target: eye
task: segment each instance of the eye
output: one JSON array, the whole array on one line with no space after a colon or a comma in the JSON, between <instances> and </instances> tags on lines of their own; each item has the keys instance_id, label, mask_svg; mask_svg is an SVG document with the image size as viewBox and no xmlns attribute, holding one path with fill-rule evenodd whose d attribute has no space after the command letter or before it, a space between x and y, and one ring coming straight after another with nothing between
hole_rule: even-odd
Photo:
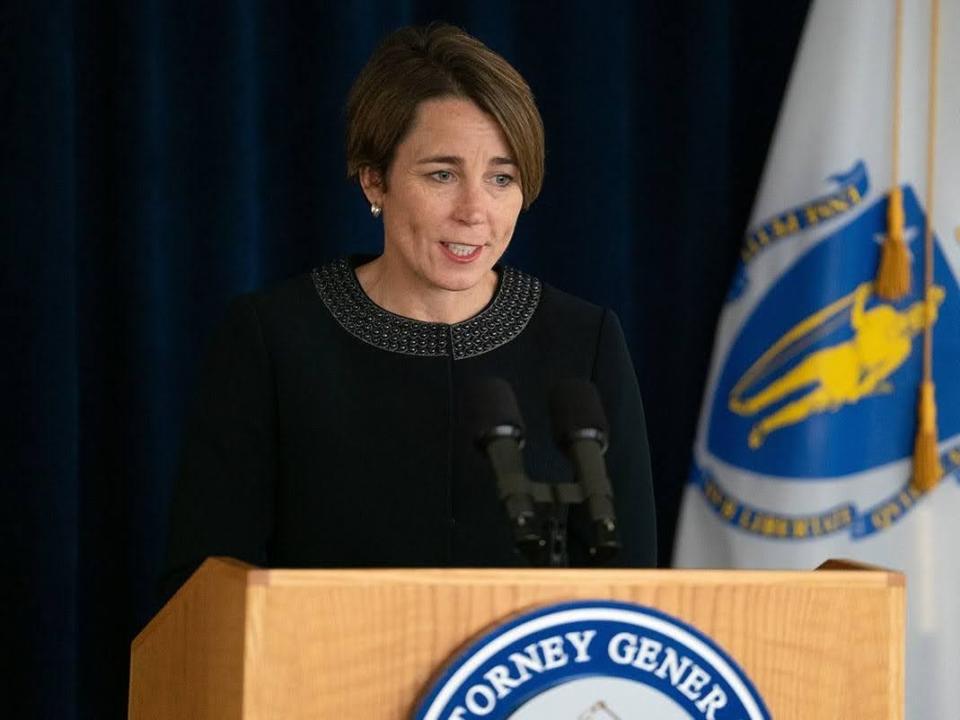
<instances>
[{"instance_id":1,"label":"eye","mask_svg":"<svg viewBox=\"0 0 960 720\"><path fill-rule=\"evenodd\" d=\"M430 173L430 177L439 182L444 183L448 183L452 181L454 176L452 172L448 170L440 170Z\"/></svg>"},{"instance_id":2,"label":"eye","mask_svg":"<svg viewBox=\"0 0 960 720\"><path fill-rule=\"evenodd\" d=\"M512 175L506 174L498 174L493 177L493 182L496 186L501 187L505 187L511 184L514 179Z\"/></svg>"}]
</instances>

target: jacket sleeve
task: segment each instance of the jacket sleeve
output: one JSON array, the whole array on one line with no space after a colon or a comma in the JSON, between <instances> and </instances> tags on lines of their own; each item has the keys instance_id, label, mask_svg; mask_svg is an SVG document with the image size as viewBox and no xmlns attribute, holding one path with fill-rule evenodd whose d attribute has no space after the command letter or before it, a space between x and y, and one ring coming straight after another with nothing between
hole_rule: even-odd
<instances>
[{"instance_id":1,"label":"jacket sleeve","mask_svg":"<svg viewBox=\"0 0 960 720\"><path fill-rule=\"evenodd\" d=\"M207 556L223 555L263 566L267 561L267 544L272 531L274 478L276 461L275 398L270 363L259 319L251 297L241 297L233 302L207 349L192 411L186 425L179 470L172 497L165 569L161 584L162 598L167 599Z\"/></svg>"},{"instance_id":2,"label":"jacket sleeve","mask_svg":"<svg viewBox=\"0 0 960 720\"><path fill-rule=\"evenodd\" d=\"M607 470L613 487L615 508L623 548L613 564L631 567L655 567L657 562L655 509L650 459L644 415L638 382L619 320L612 311L606 310L602 321L592 379L599 391L609 424L609 446L606 456Z\"/></svg>"}]
</instances>

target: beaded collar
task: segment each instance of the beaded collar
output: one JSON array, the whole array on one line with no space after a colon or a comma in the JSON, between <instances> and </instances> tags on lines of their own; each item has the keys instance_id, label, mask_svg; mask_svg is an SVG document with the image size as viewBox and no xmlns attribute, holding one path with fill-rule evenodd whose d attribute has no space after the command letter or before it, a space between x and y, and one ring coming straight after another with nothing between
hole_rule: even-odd
<instances>
[{"instance_id":1,"label":"beaded collar","mask_svg":"<svg viewBox=\"0 0 960 720\"><path fill-rule=\"evenodd\" d=\"M452 325L419 321L394 314L376 305L363 291L357 279L351 262L346 257L312 270L312 279L317 292L332 315L347 332L366 343L386 351L415 356L450 356L454 359L462 359L484 354L511 341L522 332L538 306L541 290L541 281L510 267L500 267L498 287L490 304L477 315L465 321Z\"/></svg>"}]
</instances>

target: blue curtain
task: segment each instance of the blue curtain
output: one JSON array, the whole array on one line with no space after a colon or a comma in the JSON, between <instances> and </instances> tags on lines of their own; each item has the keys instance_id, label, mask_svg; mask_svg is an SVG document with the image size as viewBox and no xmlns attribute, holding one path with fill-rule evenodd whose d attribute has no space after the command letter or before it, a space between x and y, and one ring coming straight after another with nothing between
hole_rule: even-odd
<instances>
[{"instance_id":1,"label":"blue curtain","mask_svg":"<svg viewBox=\"0 0 960 720\"><path fill-rule=\"evenodd\" d=\"M166 513L183 417L203 341L234 294L278 281L348 251L377 251L381 239L356 187L345 181L343 108L349 85L380 38L399 25L442 19L461 25L512 61L534 88L547 127L547 174L544 194L519 224L508 260L561 288L617 310L628 335L645 399L657 482L661 560L668 562L679 493L683 486L716 322L807 8L807 0L784 3L685 0L632 2L400 1L355 3L156 0L85 2L23 0L0 9L0 223L3 333L0 386L4 400L0 524L4 569L0 586L0 675L6 718L125 718L129 641L156 609L155 585L164 543Z\"/></svg>"}]
</instances>

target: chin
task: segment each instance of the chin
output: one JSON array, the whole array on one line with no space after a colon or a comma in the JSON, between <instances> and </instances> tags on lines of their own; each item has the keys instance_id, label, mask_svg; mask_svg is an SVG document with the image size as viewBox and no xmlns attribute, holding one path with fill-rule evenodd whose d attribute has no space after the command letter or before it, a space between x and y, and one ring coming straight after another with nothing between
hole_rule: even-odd
<instances>
[{"instance_id":1,"label":"chin","mask_svg":"<svg viewBox=\"0 0 960 720\"><path fill-rule=\"evenodd\" d=\"M441 277L434 278L432 284L435 286L451 292L459 292L468 291L474 288L480 283L484 273L478 274L472 273L469 275L463 274L459 274L455 276L447 274Z\"/></svg>"},{"instance_id":2,"label":"chin","mask_svg":"<svg viewBox=\"0 0 960 720\"><path fill-rule=\"evenodd\" d=\"M481 284L491 270L489 266L481 267L466 267L432 273L429 280L433 286L454 292L468 291Z\"/></svg>"}]
</instances>

